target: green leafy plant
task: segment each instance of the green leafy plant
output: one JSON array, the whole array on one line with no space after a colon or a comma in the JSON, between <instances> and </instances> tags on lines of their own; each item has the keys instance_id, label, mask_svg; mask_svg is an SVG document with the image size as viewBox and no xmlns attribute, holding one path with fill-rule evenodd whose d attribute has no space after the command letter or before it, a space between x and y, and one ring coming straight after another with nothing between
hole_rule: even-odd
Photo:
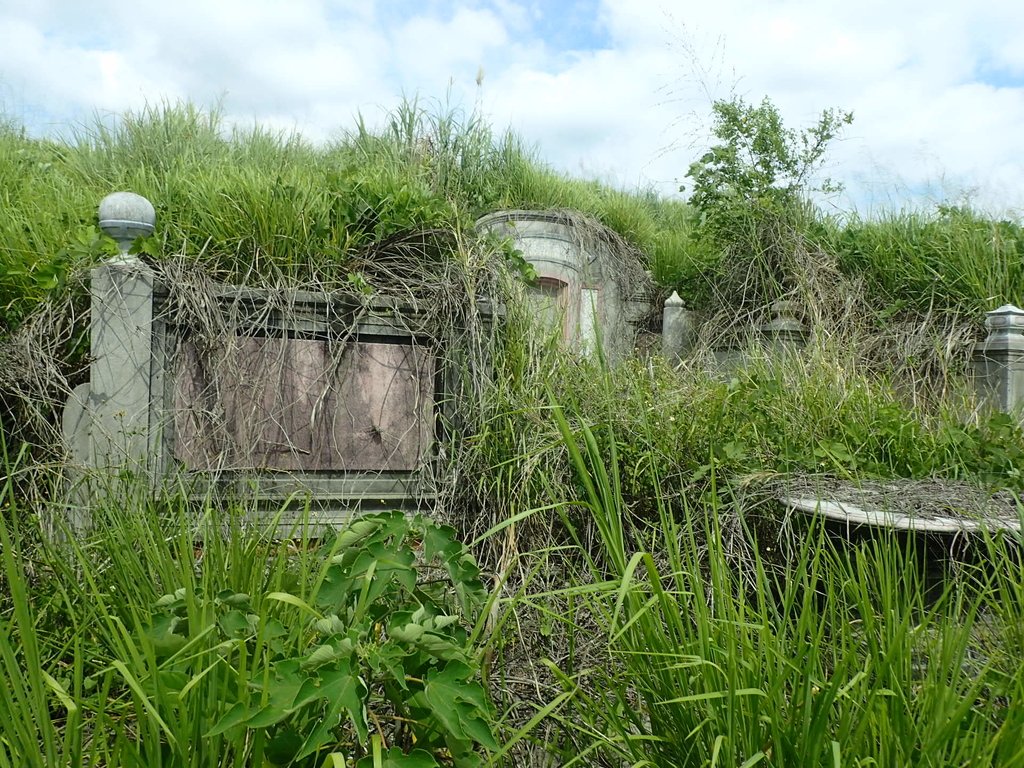
<instances>
[{"instance_id":1,"label":"green leafy plant","mask_svg":"<svg viewBox=\"0 0 1024 768\"><path fill-rule=\"evenodd\" d=\"M756 107L738 97L713 103L714 125L713 132L718 142L690 167L686 176L694 182L689 202L698 210L702 227L726 258L727 274L740 275L739 297L729 296L731 304L742 304L744 298L762 306L791 288L801 267L792 260L808 225L808 197L815 193L831 194L842 187L828 178L815 183L815 175L822 164L828 146L853 119L852 113L826 109L813 127L797 132L784 126L778 109L766 98ZM737 269L737 263L751 266Z\"/></svg>"},{"instance_id":2,"label":"green leafy plant","mask_svg":"<svg viewBox=\"0 0 1024 768\"><path fill-rule=\"evenodd\" d=\"M317 581L293 592L273 591L258 599L226 589L196 609L183 589L163 597L156 604L149 639L166 658L160 674L184 691L211 660L188 652L199 636L212 632L215 651L248 673L223 693L229 705L204 736L250 732L265 759L275 765L320 765L326 755L361 766L478 766L484 762L479 750L498 750L490 725L494 716L480 678L480 665L472 650L481 625L474 621L487 599L475 560L449 527L394 512L358 518L323 547L323 567Z\"/></svg>"},{"instance_id":3,"label":"green leafy plant","mask_svg":"<svg viewBox=\"0 0 1024 768\"><path fill-rule=\"evenodd\" d=\"M853 119L853 113L830 109L823 111L814 127L797 132L784 126L778 110L767 97L756 107L737 97L729 101L719 100L713 104L715 137L720 141L689 167L687 177L694 180L691 201L700 211L705 220L726 234L744 208L753 207L787 213L799 205L804 195L816 191L831 193L839 191L842 186L827 178L815 185L811 179L822 163L828 146Z\"/></svg>"}]
</instances>

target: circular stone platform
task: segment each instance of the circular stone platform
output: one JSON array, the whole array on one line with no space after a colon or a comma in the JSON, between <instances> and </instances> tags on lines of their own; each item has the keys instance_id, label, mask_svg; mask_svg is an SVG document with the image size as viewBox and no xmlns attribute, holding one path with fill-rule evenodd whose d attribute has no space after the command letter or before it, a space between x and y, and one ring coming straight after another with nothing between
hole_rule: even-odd
<instances>
[{"instance_id":1,"label":"circular stone platform","mask_svg":"<svg viewBox=\"0 0 1024 768\"><path fill-rule=\"evenodd\" d=\"M779 482L775 496L781 504L789 510L810 514L854 526L869 526L926 533L956 534L960 533L1010 531L1021 532L1024 515L1015 496L1007 491L992 492L962 481L940 480L906 480L862 481L855 484L824 476L796 476Z\"/></svg>"}]
</instances>

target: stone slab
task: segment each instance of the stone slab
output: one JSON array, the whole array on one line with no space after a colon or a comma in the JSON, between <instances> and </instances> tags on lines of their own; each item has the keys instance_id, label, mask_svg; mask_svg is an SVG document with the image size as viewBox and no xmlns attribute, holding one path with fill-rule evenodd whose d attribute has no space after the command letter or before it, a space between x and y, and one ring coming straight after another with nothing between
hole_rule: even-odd
<instances>
[{"instance_id":1,"label":"stone slab","mask_svg":"<svg viewBox=\"0 0 1024 768\"><path fill-rule=\"evenodd\" d=\"M831 520L852 525L865 525L917 532L950 534L978 532L984 530L994 532L1002 530L1021 531L1021 520L1002 513L995 513L974 517L957 517L946 515L912 515L871 508L863 508L851 503L814 498L780 497L779 501L787 508L808 514L817 514Z\"/></svg>"}]
</instances>

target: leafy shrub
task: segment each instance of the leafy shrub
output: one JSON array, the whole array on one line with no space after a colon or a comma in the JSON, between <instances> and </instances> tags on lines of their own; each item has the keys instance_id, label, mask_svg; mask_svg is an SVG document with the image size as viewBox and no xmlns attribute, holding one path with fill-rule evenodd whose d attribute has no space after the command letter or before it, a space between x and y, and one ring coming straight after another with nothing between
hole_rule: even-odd
<instances>
[{"instance_id":1,"label":"leafy shrub","mask_svg":"<svg viewBox=\"0 0 1024 768\"><path fill-rule=\"evenodd\" d=\"M487 598L473 555L454 538L454 530L419 517L410 521L400 511L358 518L322 547L323 567L316 583L254 597L226 589L215 596L188 596L182 588L161 598L156 604L148 639L161 658L158 684L182 696L212 670L231 669L232 673L216 675L222 712L212 714L204 738L250 733L257 754L274 765L320 766L327 755L362 766L386 765L409 768L450 765L460 768L482 765L479 749L498 749L490 724L493 717L486 692L478 681L480 666L473 652L476 620ZM197 654L197 643L209 650Z\"/></svg>"},{"instance_id":2,"label":"leafy shrub","mask_svg":"<svg viewBox=\"0 0 1024 768\"><path fill-rule=\"evenodd\" d=\"M814 218L807 202L811 194L837 192L841 186L828 179L816 184L813 176L821 165L828 146L853 119L852 113L826 109L814 126L798 133L784 126L777 108L766 98L756 108L737 98L714 102L714 135L720 141L690 166L687 177L694 180L690 203L696 208L706 237L717 246L724 258L712 286L720 282L727 302L736 306L748 303L760 307L797 286L807 265L798 258L808 221Z\"/></svg>"}]
</instances>

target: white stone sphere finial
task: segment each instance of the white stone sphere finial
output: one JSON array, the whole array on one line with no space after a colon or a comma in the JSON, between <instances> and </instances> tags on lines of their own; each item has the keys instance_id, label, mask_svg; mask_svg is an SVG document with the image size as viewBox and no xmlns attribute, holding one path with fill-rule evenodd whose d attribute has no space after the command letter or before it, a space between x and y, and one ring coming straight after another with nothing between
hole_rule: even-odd
<instances>
[{"instance_id":1,"label":"white stone sphere finial","mask_svg":"<svg viewBox=\"0 0 1024 768\"><path fill-rule=\"evenodd\" d=\"M117 192L106 196L99 204L99 228L117 242L123 257L127 257L134 241L139 237L151 235L155 230L155 210L151 202L146 198L131 192Z\"/></svg>"}]
</instances>

